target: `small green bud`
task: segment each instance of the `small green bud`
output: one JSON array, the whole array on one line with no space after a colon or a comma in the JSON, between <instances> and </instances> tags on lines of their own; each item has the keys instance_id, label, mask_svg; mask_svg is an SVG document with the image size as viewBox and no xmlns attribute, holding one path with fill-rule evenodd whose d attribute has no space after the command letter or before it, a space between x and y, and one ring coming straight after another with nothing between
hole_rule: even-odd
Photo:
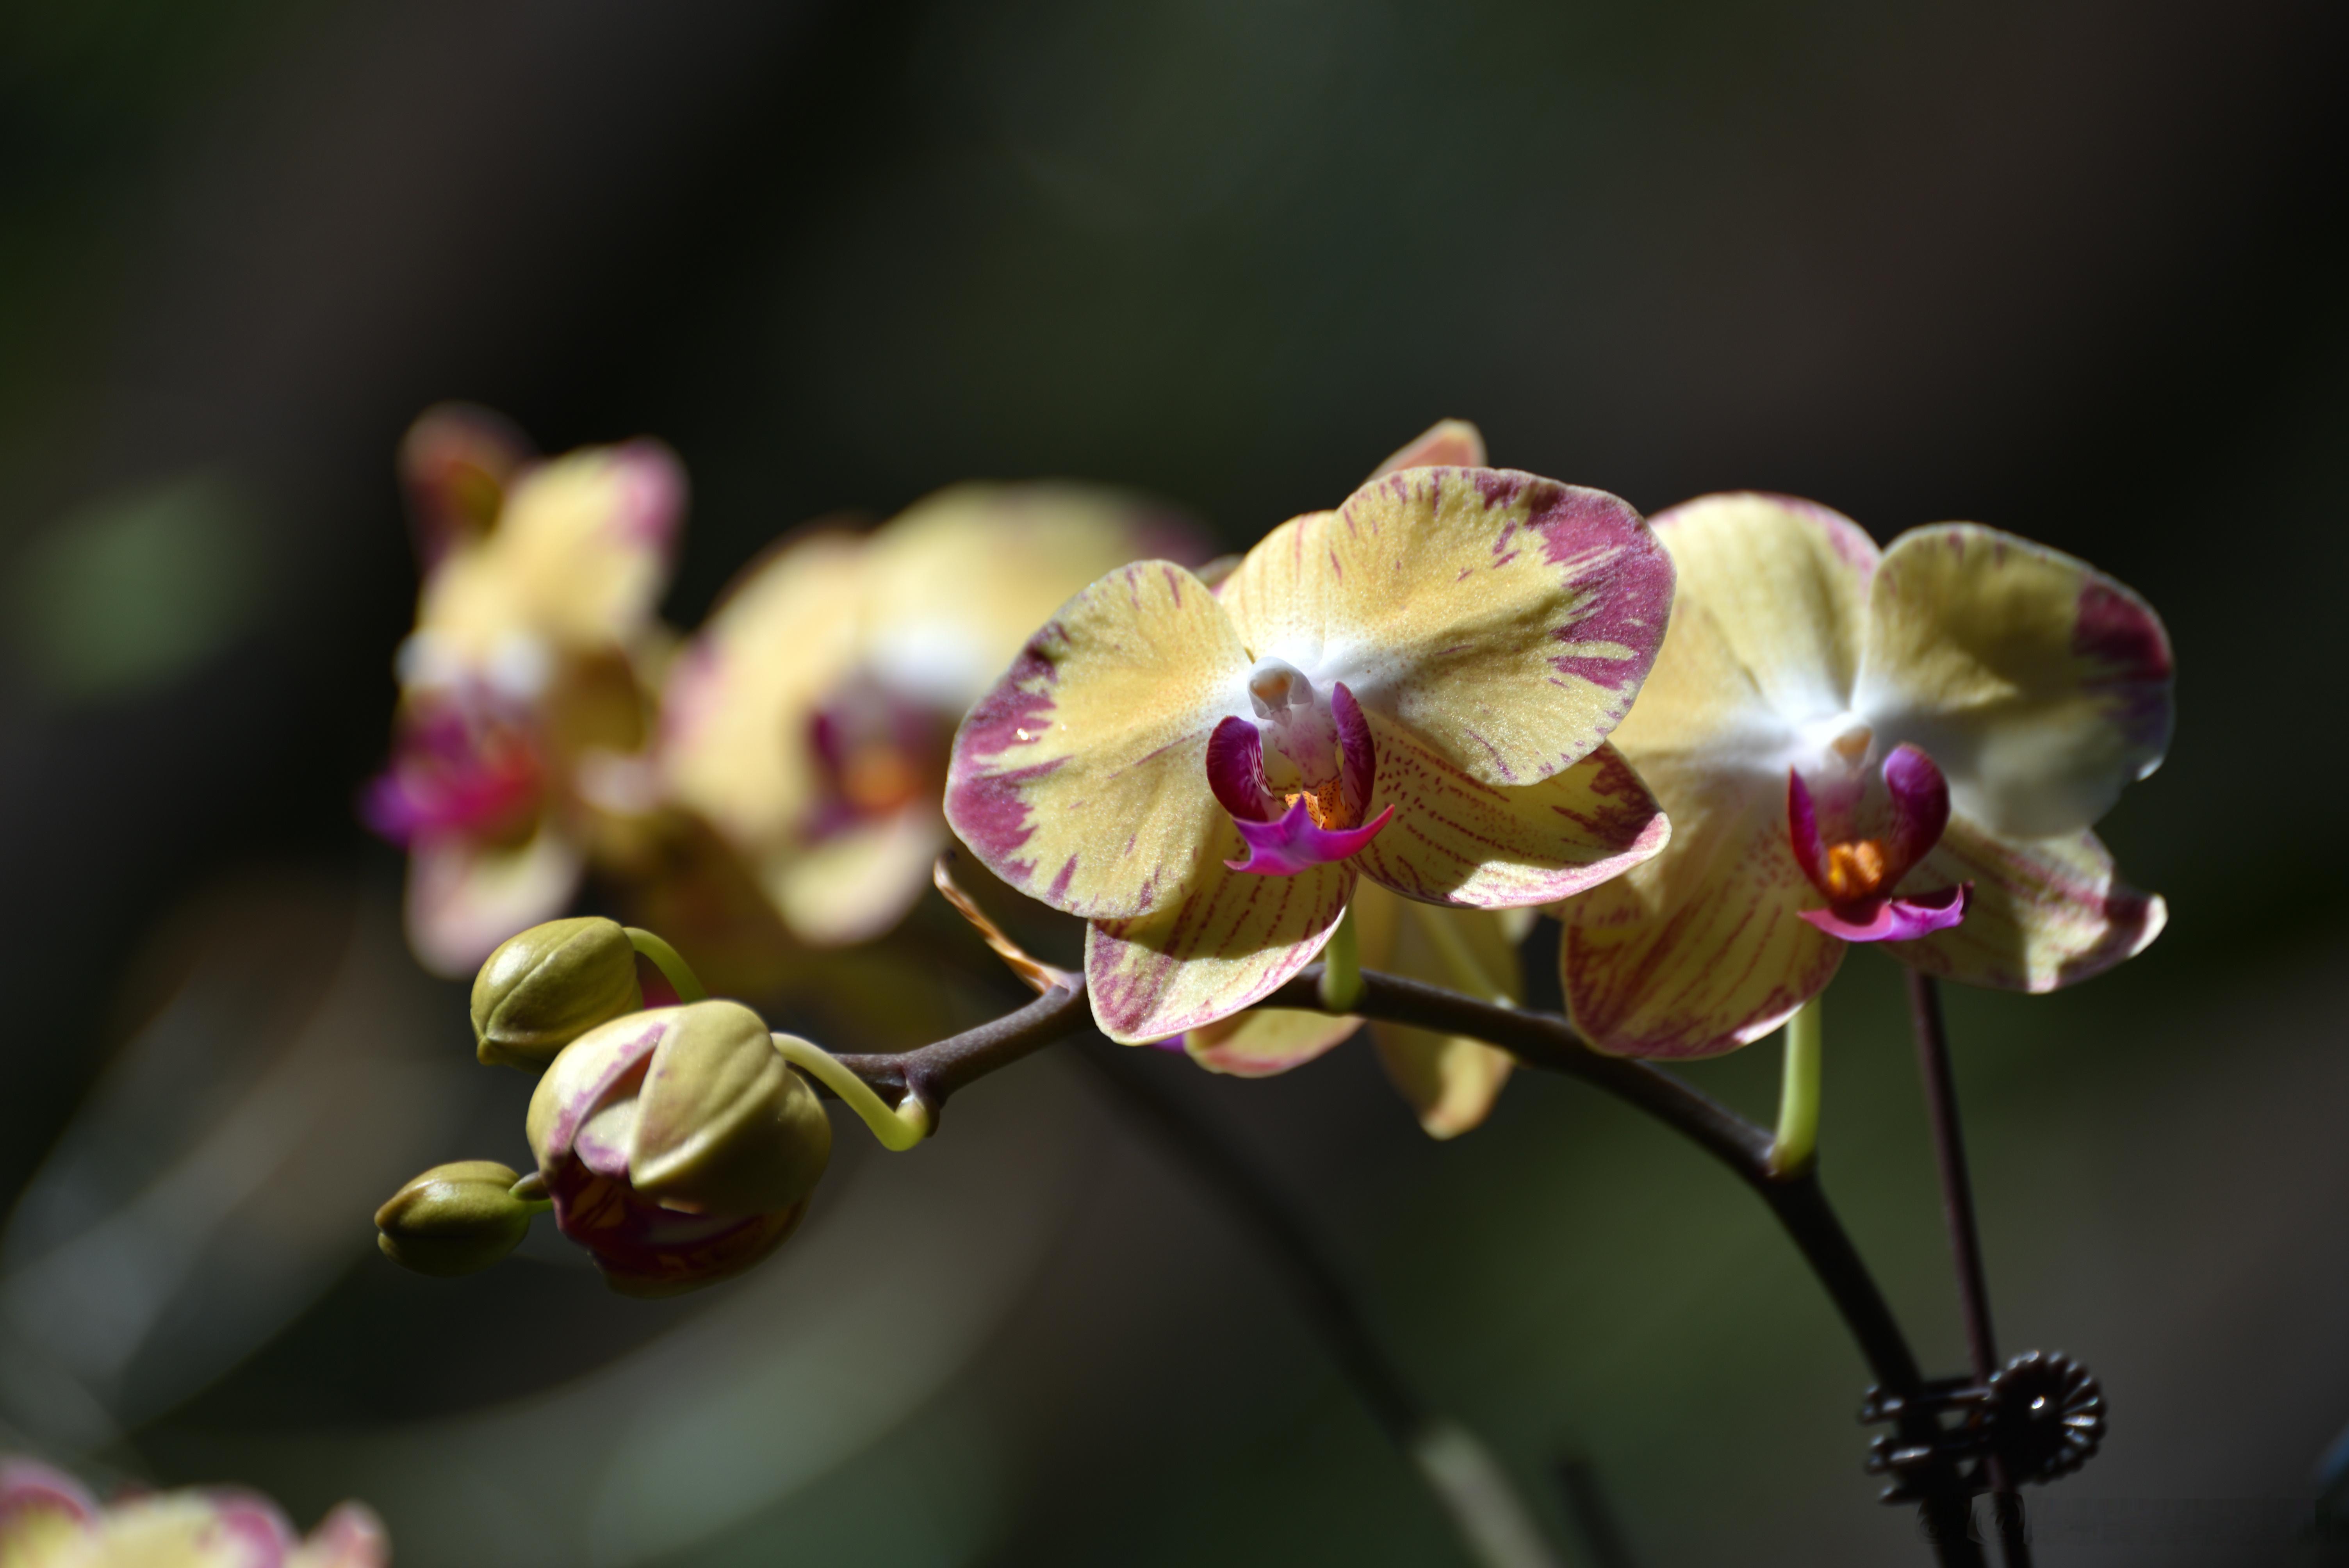
<instances>
[{"instance_id":1,"label":"small green bud","mask_svg":"<svg viewBox=\"0 0 2349 1568\"><path fill-rule=\"evenodd\" d=\"M375 1214L380 1251L403 1267L429 1275L447 1277L475 1273L498 1262L522 1242L539 1206L512 1195L517 1178L513 1171L495 1161L470 1161L439 1165L409 1181Z\"/></svg>"},{"instance_id":2,"label":"small green bud","mask_svg":"<svg viewBox=\"0 0 2349 1568\"><path fill-rule=\"evenodd\" d=\"M520 933L499 946L479 970L472 990L471 1009L480 1062L543 1070L574 1038L607 1021L643 1008L635 949L624 928L609 919L584 917L547 922Z\"/></svg>"}]
</instances>

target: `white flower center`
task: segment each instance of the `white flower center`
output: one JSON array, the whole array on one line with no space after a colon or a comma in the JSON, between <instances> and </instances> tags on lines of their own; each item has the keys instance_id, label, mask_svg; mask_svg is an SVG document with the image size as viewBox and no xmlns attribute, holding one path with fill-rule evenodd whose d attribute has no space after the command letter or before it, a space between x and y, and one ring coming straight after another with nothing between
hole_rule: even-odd
<instances>
[{"instance_id":1,"label":"white flower center","mask_svg":"<svg viewBox=\"0 0 2349 1568\"><path fill-rule=\"evenodd\" d=\"M1335 720L1325 697L1309 676L1294 665L1277 657L1265 657L1250 671L1247 687L1262 740L1262 764L1265 786L1277 793L1316 789L1339 777L1340 755Z\"/></svg>"}]
</instances>

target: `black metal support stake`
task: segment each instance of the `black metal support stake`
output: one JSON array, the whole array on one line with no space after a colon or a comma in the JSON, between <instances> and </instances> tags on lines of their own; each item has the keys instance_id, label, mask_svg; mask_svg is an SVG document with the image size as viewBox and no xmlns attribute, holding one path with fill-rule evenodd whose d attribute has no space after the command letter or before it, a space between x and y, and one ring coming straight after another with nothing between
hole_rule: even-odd
<instances>
[{"instance_id":1,"label":"black metal support stake","mask_svg":"<svg viewBox=\"0 0 2349 1568\"><path fill-rule=\"evenodd\" d=\"M1976 1384L1987 1386L2000 1367L1938 980L1910 968L1906 973L1920 1068L1929 1113L1969 1353ZM2002 1458L1992 1449L1984 1460L2002 1553L2008 1568L2031 1568L2032 1557L2022 1500L2010 1482Z\"/></svg>"}]
</instances>

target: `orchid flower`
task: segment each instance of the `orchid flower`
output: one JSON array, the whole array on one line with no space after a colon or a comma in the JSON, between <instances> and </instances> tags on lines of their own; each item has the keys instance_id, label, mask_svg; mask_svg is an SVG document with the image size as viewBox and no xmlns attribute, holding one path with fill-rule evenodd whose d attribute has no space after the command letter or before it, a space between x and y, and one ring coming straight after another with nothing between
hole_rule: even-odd
<instances>
[{"instance_id":1,"label":"orchid flower","mask_svg":"<svg viewBox=\"0 0 2349 1568\"><path fill-rule=\"evenodd\" d=\"M1182 566L1149 560L1113 571L1062 605L961 726L947 783L947 820L983 862L1014 887L1090 922L1084 960L1095 1020L1112 1039L1138 1044L1206 1026L1258 1002L1321 951L1362 874L1423 903L1490 910L1550 903L1592 886L1657 852L1669 830L1652 797L1605 738L1630 706L1660 644L1671 594L1671 562L1635 511L1614 497L1522 473L1472 467L1410 467L1372 480L1336 511L1297 517L1268 535L1213 591Z\"/></svg>"},{"instance_id":2,"label":"orchid flower","mask_svg":"<svg viewBox=\"0 0 2349 1568\"><path fill-rule=\"evenodd\" d=\"M1679 570L1679 592L1661 655L1616 742L1654 788L1675 824L1670 848L1627 877L1564 906L1563 978L1575 1025L1601 1050L1649 1057L1705 1057L1761 1038L1827 985L1850 942L1869 942L1926 973L1992 987L2042 993L2095 975L2143 950L2163 926L2163 901L2126 886L2089 825L2162 759L2171 728L2171 653L2159 618L2132 592L2076 559L1972 523L1911 530L1881 552L1850 520L1806 501L1740 493L1695 500L1653 520Z\"/></svg>"},{"instance_id":3,"label":"orchid flower","mask_svg":"<svg viewBox=\"0 0 2349 1568\"><path fill-rule=\"evenodd\" d=\"M351 1501L336 1506L307 1538L298 1538L282 1512L265 1498L230 1489L200 1489L139 1494L103 1506L71 1476L33 1460L0 1458L0 1562L11 1568L387 1568L391 1557L383 1525L368 1509Z\"/></svg>"},{"instance_id":4,"label":"orchid flower","mask_svg":"<svg viewBox=\"0 0 2349 1568\"><path fill-rule=\"evenodd\" d=\"M1457 909L1402 900L1374 882L1358 882L1351 906L1358 923L1361 965L1464 992L1485 1001L1521 1006L1525 993L1517 946L1530 928L1536 911ZM1369 1028L1381 1066L1430 1136L1442 1140L1469 1130L1484 1122L1515 1064L1508 1053L1480 1041L1372 1019ZM1246 1078L1275 1076L1315 1059L1351 1037L1364 1020L1292 1009L1257 1006L1161 1044L1178 1047L1208 1070Z\"/></svg>"},{"instance_id":5,"label":"orchid flower","mask_svg":"<svg viewBox=\"0 0 2349 1568\"><path fill-rule=\"evenodd\" d=\"M792 934L806 944L827 947L875 938L895 925L928 887L931 863L948 838L939 806L954 727L1031 629L1069 594L1115 564L1157 550L1192 555L1188 531L1167 512L1116 492L1062 483L962 484L930 497L866 537L833 530L801 537L749 568L678 661L665 693L660 758L668 797L713 825L741 857Z\"/></svg>"},{"instance_id":6,"label":"orchid flower","mask_svg":"<svg viewBox=\"0 0 2349 1568\"><path fill-rule=\"evenodd\" d=\"M400 460L425 573L415 630L399 650L400 706L392 762L361 797L368 825L410 851L407 916L410 944L427 967L449 975L467 975L505 937L561 910L574 894L600 818L646 809L639 753L650 725L642 666L657 635L652 610L664 586L685 500L685 479L673 453L647 439L535 461L516 432L486 411L446 405L422 415L404 442Z\"/></svg>"}]
</instances>

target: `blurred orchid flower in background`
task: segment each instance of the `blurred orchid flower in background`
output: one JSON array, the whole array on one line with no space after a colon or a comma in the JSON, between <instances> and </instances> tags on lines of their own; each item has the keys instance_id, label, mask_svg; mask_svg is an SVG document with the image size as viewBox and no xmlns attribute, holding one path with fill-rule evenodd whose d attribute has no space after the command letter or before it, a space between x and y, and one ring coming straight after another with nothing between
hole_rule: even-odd
<instances>
[{"instance_id":1,"label":"blurred orchid flower in background","mask_svg":"<svg viewBox=\"0 0 2349 1568\"><path fill-rule=\"evenodd\" d=\"M928 887L931 862L948 840L940 804L954 728L1036 625L1070 594L1117 564L1151 553L1197 559L1196 535L1172 511L1121 492L1061 482L960 484L928 498L866 536L829 529L790 540L745 571L678 660L665 693L659 758L669 798L710 823L738 851L793 937L816 947L863 942L892 929Z\"/></svg>"},{"instance_id":2,"label":"blurred orchid flower in background","mask_svg":"<svg viewBox=\"0 0 2349 1568\"><path fill-rule=\"evenodd\" d=\"M1525 987L1517 948L1537 916L1533 909L1478 910L1450 908L1402 899L1374 882L1357 883L1352 906L1359 926L1360 961L1366 967L1387 971L1508 1006L1522 1006ZM1486 1118L1514 1064L1507 1053L1482 1042L1374 1020L1370 1030L1381 1066L1431 1136L1445 1140L1476 1127ZM1214 1071L1250 1078L1276 1075L1311 1061L1350 1037L1363 1020L1291 1009L1254 1008L1188 1032L1179 1042L1192 1059Z\"/></svg>"},{"instance_id":3,"label":"blurred orchid flower in background","mask_svg":"<svg viewBox=\"0 0 2349 1568\"><path fill-rule=\"evenodd\" d=\"M0 1563L10 1568L386 1568L391 1558L384 1526L372 1511L356 1501L338 1504L306 1538L298 1538L283 1513L267 1499L232 1489L196 1489L132 1495L104 1507L68 1474L30 1460L0 1458Z\"/></svg>"},{"instance_id":4,"label":"blurred orchid flower in background","mask_svg":"<svg viewBox=\"0 0 2349 1568\"><path fill-rule=\"evenodd\" d=\"M539 461L506 422L481 409L446 404L426 412L406 436L399 459L424 574L416 628L398 651L400 705L392 761L364 792L361 810L371 828L409 850L409 935L419 961L443 975L469 975L504 937L563 909L574 896L603 817L628 818L653 806L642 754L652 732L649 665L663 639L652 613L665 585L686 502L686 476L666 446L642 439Z\"/></svg>"},{"instance_id":5,"label":"blurred orchid flower in background","mask_svg":"<svg viewBox=\"0 0 2349 1568\"><path fill-rule=\"evenodd\" d=\"M1651 1057L1704 1057L1759 1039L1828 984L1850 941L1880 941L1899 960L1935 975L2004 989L2044 993L2098 973L2141 951L2162 929L2163 901L2127 886L2089 825L2162 759L2171 730L2171 656L2162 622L2132 591L2076 560L2030 542L1969 523L1908 531L1883 552L1851 521L1813 503L1755 493L1702 497L1653 520L1680 572L1671 631L1640 701L1614 737L1672 816L1671 846L1627 877L1564 905L1563 982L1575 1025L1602 1050Z\"/></svg>"},{"instance_id":6,"label":"blurred orchid flower in background","mask_svg":"<svg viewBox=\"0 0 2349 1568\"><path fill-rule=\"evenodd\" d=\"M1634 511L1614 497L1513 471L1413 466L1374 479L1336 511L1308 514L1278 527L1212 590L1179 565L1144 561L1112 573L1067 603L967 719L956 740L947 812L956 830L998 876L1052 906L1090 920L1085 961L1096 1021L1114 1039L1137 1044L1203 1027L1257 1002L1317 955L1345 910L1359 872L1413 899L1475 909L1555 903L1656 853L1668 831L1661 811L1605 737L1629 707L1661 640L1673 581L1670 561Z\"/></svg>"}]
</instances>

